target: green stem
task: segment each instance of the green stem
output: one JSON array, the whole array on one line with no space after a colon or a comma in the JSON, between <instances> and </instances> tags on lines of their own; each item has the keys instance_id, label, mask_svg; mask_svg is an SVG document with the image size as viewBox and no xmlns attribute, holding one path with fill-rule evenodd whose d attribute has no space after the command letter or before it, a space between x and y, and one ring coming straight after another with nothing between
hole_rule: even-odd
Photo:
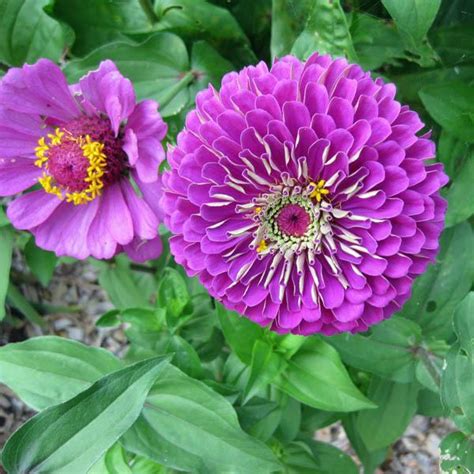
<instances>
[{"instance_id":1,"label":"green stem","mask_svg":"<svg viewBox=\"0 0 474 474\"><path fill-rule=\"evenodd\" d=\"M178 93L189 85L194 80L194 76L193 71L188 71L174 86L169 89L168 93L163 96L159 101L160 109L163 110L174 98Z\"/></svg>"},{"instance_id":2,"label":"green stem","mask_svg":"<svg viewBox=\"0 0 474 474\"><path fill-rule=\"evenodd\" d=\"M159 20L159 19L154 10L153 7L151 0L139 0L140 5L143 11L151 23L152 24L156 24Z\"/></svg>"},{"instance_id":3,"label":"green stem","mask_svg":"<svg viewBox=\"0 0 474 474\"><path fill-rule=\"evenodd\" d=\"M419 356L426 368L438 387L440 387L441 383L441 378L438 369L431 359L430 354L427 350L422 347L420 347L418 351Z\"/></svg>"}]
</instances>

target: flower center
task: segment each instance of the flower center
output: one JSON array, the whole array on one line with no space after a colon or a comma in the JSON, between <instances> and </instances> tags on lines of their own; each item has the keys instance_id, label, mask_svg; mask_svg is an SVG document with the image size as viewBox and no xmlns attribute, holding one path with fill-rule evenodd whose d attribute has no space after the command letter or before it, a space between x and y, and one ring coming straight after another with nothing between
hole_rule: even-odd
<instances>
[{"instance_id":1,"label":"flower center","mask_svg":"<svg viewBox=\"0 0 474 474\"><path fill-rule=\"evenodd\" d=\"M39 140L35 152L37 159L34 163L44 171L39 181L46 191L76 205L87 203L100 196L104 188L118 180L127 170L127 162L126 155L122 148L122 139L114 136L108 120L98 117L90 117L84 116L56 129L54 134L49 134Z\"/></svg>"},{"instance_id":2,"label":"flower center","mask_svg":"<svg viewBox=\"0 0 474 474\"><path fill-rule=\"evenodd\" d=\"M301 206L297 204L289 204L281 209L276 219L279 229L285 234L297 237L303 236L306 232L311 221L311 218L308 212Z\"/></svg>"}]
</instances>

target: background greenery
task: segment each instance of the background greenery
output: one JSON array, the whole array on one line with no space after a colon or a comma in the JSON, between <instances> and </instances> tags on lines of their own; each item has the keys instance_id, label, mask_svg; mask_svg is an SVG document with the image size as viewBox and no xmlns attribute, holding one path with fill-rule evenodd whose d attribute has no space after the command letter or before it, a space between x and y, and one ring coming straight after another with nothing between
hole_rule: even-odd
<instances>
[{"instance_id":1,"label":"background greenery","mask_svg":"<svg viewBox=\"0 0 474 474\"><path fill-rule=\"evenodd\" d=\"M125 324L129 346L123 360L109 352L50 335L0 347L0 380L39 414L17 431L4 447L1 460L8 473L40 472L95 473L167 473L175 470L204 473L357 473L354 461L333 446L312 440L314 432L340 419L367 473L373 472L416 414L452 417L459 431L445 438L441 447L442 468L448 472L466 473L474 471L474 292L473 182L474 178L474 1L470 0L131 0L0 0L0 59L2 71L45 56L61 64L71 82L108 57L134 82L138 98L156 98L170 129L167 141L173 143L197 92L211 82L218 86L223 73L291 52L303 59L315 50L345 56L397 85L399 99L419 112L438 145L438 159L444 163L452 183L443 191L450 204L439 259L416 283L412 297L401 313L365 334L324 337L277 336L218 306L196 281L187 279L165 251L159 260L137 267L121 256L112 262L92 262L100 272L100 282L116 308L99 318L96 325L104 328ZM13 326L19 317L41 326L42 316L10 279L11 249L19 247L34 278L47 287L58 261L55 256L37 248L30 236L13 231L0 206L0 320Z\"/></svg>"}]
</instances>

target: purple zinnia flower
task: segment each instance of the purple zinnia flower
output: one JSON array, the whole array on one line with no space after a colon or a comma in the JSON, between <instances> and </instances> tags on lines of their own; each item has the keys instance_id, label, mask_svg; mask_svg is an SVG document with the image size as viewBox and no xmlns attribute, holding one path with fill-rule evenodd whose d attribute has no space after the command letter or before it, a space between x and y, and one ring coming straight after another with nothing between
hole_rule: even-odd
<instances>
[{"instance_id":1,"label":"purple zinnia flower","mask_svg":"<svg viewBox=\"0 0 474 474\"><path fill-rule=\"evenodd\" d=\"M161 193L158 178L158 168L165 155L160 141L165 137L167 128L157 111L157 103L148 99L137 104L132 83L122 76L112 61L103 61L97 70L89 73L76 84L69 86L60 68L50 61L42 59L33 65L10 69L0 83L0 196L15 195L37 184L38 189L23 195L9 204L8 217L16 228L29 231L35 235L37 245L60 255L67 255L81 259L91 256L101 259L110 258L123 250L132 258L139 261L159 256L162 247L158 232L159 220L156 200Z\"/></svg>"},{"instance_id":2,"label":"purple zinnia flower","mask_svg":"<svg viewBox=\"0 0 474 474\"><path fill-rule=\"evenodd\" d=\"M416 136L423 126L418 114L394 100L396 86L373 79L358 66L339 59L314 54L304 63L290 56L277 60L269 71L264 63L225 76L219 92L211 86L197 95L197 107L187 117L185 130L179 135L177 146L168 153L171 170L163 176L165 223L175 235L171 240L171 250L190 275L196 275L213 296L229 308L277 332L299 334L353 332L363 331L398 311L409 297L414 278L423 272L436 256L446 208L438 190L448 181L441 164L427 164L435 154L434 144L426 136Z\"/></svg>"}]
</instances>

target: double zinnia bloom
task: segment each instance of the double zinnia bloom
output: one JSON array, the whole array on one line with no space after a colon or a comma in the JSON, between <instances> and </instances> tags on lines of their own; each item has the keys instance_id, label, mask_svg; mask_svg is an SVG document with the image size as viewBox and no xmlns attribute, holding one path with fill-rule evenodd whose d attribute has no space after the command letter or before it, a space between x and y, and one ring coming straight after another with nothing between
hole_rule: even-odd
<instances>
[{"instance_id":1,"label":"double zinnia bloom","mask_svg":"<svg viewBox=\"0 0 474 474\"><path fill-rule=\"evenodd\" d=\"M156 232L161 209L165 213L164 222L174 235L170 241L171 252L191 277L196 275L214 298L255 322L280 333L310 334L364 331L399 310L410 295L413 281L436 258L447 205L438 192L448 180L440 164L428 162L435 156L435 147L428 135L417 136L423 125L416 113L395 100L395 86L373 78L356 65L315 54L304 63L290 56L277 60L269 71L264 63L225 75L220 91L210 86L199 94L176 144L168 153L169 170L163 175L163 199L157 171L164 154L160 143L167 131L152 100L136 105L131 83L108 61L69 88L59 68L47 61L9 71L0 85L0 135L2 154L0 161L0 195L14 195L34 185L40 188L11 202L7 213L15 227L32 231L38 245L60 254L84 257L108 258L123 250L136 259L154 258L162 247Z\"/></svg>"},{"instance_id":2,"label":"double zinnia bloom","mask_svg":"<svg viewBox=\"0 0 474 474\"><path fill-rule=\"evenodd\" d=\"M123 250L134 260L142 261L159 256L162 246L158 234L160 189L158 179L158 166L165 156L161 141L165 136L167 128L157 111L157 104L150 99L136 104L134 89L130 81L122 76L111 61L104 61L97 70L89 73L76 84L69 86L60 68L48 60L40 60L35 64L9 70L0 84L0 196L14 195L35 186L34 190L14 200L8 207L8 217L16 228L29 231L35 236L37 245L60 255L66 255L81 259L91 256L107 260Z\"/></svg>"}]
</instances>

